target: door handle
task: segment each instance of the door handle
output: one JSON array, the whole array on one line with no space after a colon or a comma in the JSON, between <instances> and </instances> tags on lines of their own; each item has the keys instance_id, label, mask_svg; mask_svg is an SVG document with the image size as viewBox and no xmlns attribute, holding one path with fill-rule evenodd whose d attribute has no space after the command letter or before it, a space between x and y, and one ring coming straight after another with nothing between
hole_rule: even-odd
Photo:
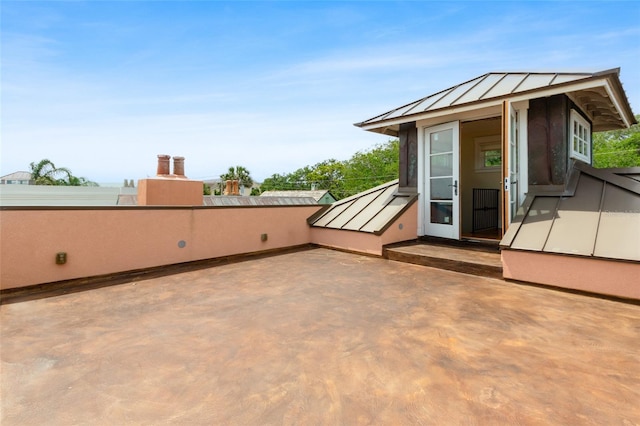
<instances>
[{"instance_id":1,"label":"door handle","mask_svg":"<svg viewBox=\"0 0 640 426\"><path fill-rule=\"evenodd\" d=\"M456 180L455 179L454 184L450 185L447 186L452 187L454 188L454 195L458 196L458 181Z\"/></svg>"}]
</instances>

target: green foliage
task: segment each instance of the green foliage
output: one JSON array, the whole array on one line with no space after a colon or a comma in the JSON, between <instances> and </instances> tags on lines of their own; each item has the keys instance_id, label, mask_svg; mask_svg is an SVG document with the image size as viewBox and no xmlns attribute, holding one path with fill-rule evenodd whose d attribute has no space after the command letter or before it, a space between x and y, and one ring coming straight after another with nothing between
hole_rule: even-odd
<instances>
[{"instance_id":1,"label":"green foliage","mask_svg":"<svg viewBox=\"0 0 640 426\"><path fill-rule=\"evenodd\" d=\"M334 159L329 159L312 166L306 166L291 173L285 174L275 174L264 180L261 186L261 191L276 190L307 190L316 189L329 190L333 196L339 199L347 197L384 183L398 178L399 162L399 140L391 140L386 143L377 145L372 149L355 153L351 159L341 162Z\"/></svg>"},{"instance_id":2,"label":"green foliage","mask_svg":"<svg viewBox=\"0 0 640 426\"><path fill-rule=\"evenodd\" d=\"M640 124L635 124L628 129L618 130L596 133L593 134L593 166L597 168L610 168L633 167L640 166ZM640 121L640 115L636 115L636 121Z\"/></svg>"},{"instance_id":3,"label":"green foliage","mask_svg":"<svg viewBox=\"0 0 640 426\"><path fill-rule=\"evenodd\" d=\"M203 184L203 195L208 196L206 195L211 195L211 190L210 186L204 183Z\"/></svg>"},{"instance_id":4,"label":"green foliage","mask_svg":"<svg viewBox=\"0 0 640 426\"><path fill-rule=\"evenodd\" d=\"M228 171L220 176L221 184L224 188L225 181L230 180L238 180L240 187L244 186L246 188L252 188L254 182L250 174L249 170L242 166L237 166L233 167L229 167ZM221 194L223 191L223 187L220 190Z\"/></svg>"},{"instance_id":5,"label":"green foliage","mask_svg":"<svg viewBox=\"0 0 640 426\"><path fill-rule=\"evenodd\" d=\"M384 144L379 144L367 151L357 152L351 159L346 162L344 172L344 194L333 194L339 198L350 196L398 178L399 172L399 140L391 140Z\"/></svg>"},{"instance_id":6,"label":"green foliage","mask_svg":"<svg viewBox=\"0 0 640 426\"><path fill-rule=\"evenodd\" d=\"M34 162L30 163L30 167L31 179L35 185L75 186L98 186L98 184L83 177L74 176L68 168L60 167L56 167L54 163L48 159L43 159L36 163Z\"/></svg>"}]
</instances>

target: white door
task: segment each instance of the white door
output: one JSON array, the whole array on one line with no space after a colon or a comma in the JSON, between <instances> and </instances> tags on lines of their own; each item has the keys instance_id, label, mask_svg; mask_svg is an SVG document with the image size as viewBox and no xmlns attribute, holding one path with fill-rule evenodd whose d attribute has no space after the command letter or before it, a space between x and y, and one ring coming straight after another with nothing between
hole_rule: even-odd
<instances>
[{"instance_id":1,"label":"white door","mask_svg":"<svg viewBox=\"0 0 640 426\"><path fill-rule=\"evenodd\" d=\"M514 218L520 203L519 202L519 145L519 119L518 112L513 107L511 103L509 103L509 139L508 162L508 170L509 186L508 190L509 194L508 198L509 204L509 224L513 218Z\"/></svg>"},{"instance_id":2,"label":"white door","mask_svg":"<svg viewBox=\"0 0 640 426\"><path fill-rule=\"evenodd\" d=\"M503 229L504 233L515 216L521 203L521 193L520 182L521 172L520 168L521 148L521 133L520 112L514 108L513 103L504 100L503 111L505 115L503 134L503 208Z\"/></svg>"},{"instance_id":3,"label":"white door","mask_svg":"<svg viewBox=\"0 0 640 426\"><path fill-rule=\"evenodd\" d=\"M424 208L425 216L425 234L444 238L459 239L459 191L459 123L457 121L424 129L425 153L425 179L424 184L425 204Z\"/></svg>"}]
</instances>

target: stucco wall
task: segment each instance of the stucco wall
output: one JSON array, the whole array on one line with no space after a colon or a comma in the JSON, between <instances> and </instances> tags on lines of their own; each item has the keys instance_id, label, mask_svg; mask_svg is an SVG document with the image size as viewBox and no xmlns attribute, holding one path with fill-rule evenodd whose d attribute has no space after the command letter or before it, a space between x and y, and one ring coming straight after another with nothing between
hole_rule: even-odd
<instances>
[{"instance_id":1,"label":"stucco wall","mask_svg":"<svg viewBox=\"0 0 640 426\"><path fill-rule=\"evenodd\" d=\"M311 242L324 246L353 251L376 255L382 255L382 248L384 245L402 241L407 241L417 238L418 206L417 202L411 205L401 216L397 218L383 234L378 236L370 233L358 232L316 227L311 227Z\"/></svg>"},{"instance_id":2,"label":"stucco wall","mask_svg":"<svg viewBox=\"0 0 640 426\"><path fill-rule=\"evenodd\" d=\"M515 250L502 250L503 274L504 278L602 294L634 299L640 299L640 263L617 261L579 256L571 256L523 251Z\"/></svg>"},{"instance_id":3,"label":"stucco wall","mask_svg":"<svg viewBox=\"0 0 640 426\"><path fill-rule=\"evenodd\" d=\"M0 211L0 288L4 289L126 271L150 267L293 246L310 243L311 237L306 219L321 207L308 206L219 208L159 207L115 208L98 209L88 208L9 209ZM55 254L66 251L68 260L63 266L55 264ZM261 235L267 233L267 241L261 241Z\"/></svg>"}]
</instances>

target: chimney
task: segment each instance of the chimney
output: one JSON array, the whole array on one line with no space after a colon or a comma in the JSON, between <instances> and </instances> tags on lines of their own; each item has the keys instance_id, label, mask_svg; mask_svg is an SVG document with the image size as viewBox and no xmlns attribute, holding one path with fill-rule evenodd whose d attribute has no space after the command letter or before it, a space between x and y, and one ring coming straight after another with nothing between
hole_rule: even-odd
<instances>
[{"instance_id":1,"label":"chimney","mask_svg":"<svg viewBox=\"0 0 640 426\"><path fill-rule=\"evenodd\" d=\"M169 162L170 156L168 155L158 155L157 174L159 176L165 176L170 174L170 166Z\"/></svg>"},{"instance_id":2,"label":"chimney","mask_svg":"<svg viewBox=\"0 0 640 426\"><path fill-rule=\"evenodd\" d=\"M174 156L173 159L173 171L175 176L178 177L185 178L184 171L184 162L185 158L180 156Z\"/></svg>"},{"instance_id":3,"label":"chimney","mask_svg":"<svg viewBox=\"0 0 640 426\"><path fill-rule=\"evenodd\" d=\"M237 180L233 180L232 183L233 187L232 191L232 195L239 195L239 181Z\"/></svg>"},{"instance_id":4,"label":"chimney","mask_svg":"<svg viewBox=\"0 0 640 426\"><path fill-rule=\"evenodd\" d=\"M230 180L226 180L225 182L225 186L224 195L232 195L232 181Z\"/></svg>"},{"instance_id":5,"label":"chimney","mask_svg":"<svg viewBox=\"0 0 640 426\"><path fill-rule=\"evenodd\" d=\"M199 206L203 205L203 182L201 181L187 179L184 175L184 157L174 157L174 174L170 174L170 155L157 155L158 159L157 176L153 178L142 179L138 183L137 193L138 205L143 206Z\"/></svg>"}]
</instances>

